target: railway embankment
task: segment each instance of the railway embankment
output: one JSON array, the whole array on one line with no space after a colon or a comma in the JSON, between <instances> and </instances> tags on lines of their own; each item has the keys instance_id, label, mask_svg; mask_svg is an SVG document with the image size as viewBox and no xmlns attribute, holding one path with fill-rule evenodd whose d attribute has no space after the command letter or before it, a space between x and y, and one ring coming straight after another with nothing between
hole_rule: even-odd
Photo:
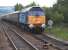
<instances>
[{"instance_id":1,"label":"railway embankment","mask_svg":"<svg viewBox=\"0 0 68 50\"><path fill-rule=\"evenodd\" d=\"M56 38L56 37L52 35L46 34L46 36L47 36L54 39L63 43L67 45L68 47L68 41L58 38Z\"/></svg>"},{"instance_id":2,"label":"railway embankment","mask_svg":"<svg viewBox=\"0 0 68 50\"><path fill-rule=\"evenodd\" d=\"M50 39L52 40L50 40L52 44L55 44L53 46L57 47L55 48L60 48L64 50L68 50L68 41L63 40L55 37L54 36L47 33L46 35L44 32L44 35L48 37Z\"/></svg>"}]
</instances>

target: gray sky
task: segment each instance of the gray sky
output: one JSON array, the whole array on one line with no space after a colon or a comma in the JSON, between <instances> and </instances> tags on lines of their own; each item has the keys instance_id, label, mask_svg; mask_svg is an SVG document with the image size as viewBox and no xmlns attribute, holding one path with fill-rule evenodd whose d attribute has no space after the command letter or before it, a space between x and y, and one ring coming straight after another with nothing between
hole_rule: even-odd
<instances>
[{"instance_id":1,"label":"gray sky","mask_svg":"<svg viewBox=\"0 0 68 50\"><path fill-rule=\"evenodd\" d=\"M0 6L13 6L17 3L20 3L25 6L29 4L34 1L35 3L40 5L41 6L52 7L52 5L56 3L58 1L56 0L0 0Z\"/></svg>"}]
</instances>

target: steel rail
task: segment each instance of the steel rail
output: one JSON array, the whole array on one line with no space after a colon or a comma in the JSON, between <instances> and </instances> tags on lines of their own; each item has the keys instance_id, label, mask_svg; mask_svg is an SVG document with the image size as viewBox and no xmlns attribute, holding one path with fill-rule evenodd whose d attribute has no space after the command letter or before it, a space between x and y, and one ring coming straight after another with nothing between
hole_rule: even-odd
<instances>
[{"instance_id":1,"label":"steel rail","mask_svg":"<svg viewBox=\"0 0 68 50\"><path fill-rule=\"evenodd\" d=\"M11 43L13 45L14 49L14 50L18 50L17 49L15 45L7 33L8 32L4 30L6 29L3 28L5 28L3 24L2 25L3 30Z\"/></svg>"},{"instance_id":2,"label":"steel rail","mask_svg":"<svg viewBox=\"0 0 68 50\"><path fill-rule=\"evenodd\" d=\"M33 48L36 50L40 50L31 43L23 37L20 35L19 36L19 32L18 34L14 29L10 28L9 29L12 31L20 37L27 43ZM9 27L9 25L5 23L5 25L7 25ZM8 35L8 34L7 33L7 35Z\"/></svg>"}]
</instances>

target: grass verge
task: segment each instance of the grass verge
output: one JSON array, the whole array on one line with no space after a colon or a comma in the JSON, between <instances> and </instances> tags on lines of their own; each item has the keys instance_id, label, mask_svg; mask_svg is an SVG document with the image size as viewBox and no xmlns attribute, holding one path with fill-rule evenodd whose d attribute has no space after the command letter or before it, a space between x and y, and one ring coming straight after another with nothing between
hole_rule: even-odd
<instances>
[{"instance_id":1,"label":"grass verge","mask_svg":"<svg viewBox=\"0 0 68 50\"><path fill-rule=\"evenodd\" d=\"M47 32L52 35L56 37L57 38L63 39L64 40L68 40L68 27L56 26L53 27L53 28L49 30L49 28L45 28L45 32Z\"/></svg>"}]
</instances>

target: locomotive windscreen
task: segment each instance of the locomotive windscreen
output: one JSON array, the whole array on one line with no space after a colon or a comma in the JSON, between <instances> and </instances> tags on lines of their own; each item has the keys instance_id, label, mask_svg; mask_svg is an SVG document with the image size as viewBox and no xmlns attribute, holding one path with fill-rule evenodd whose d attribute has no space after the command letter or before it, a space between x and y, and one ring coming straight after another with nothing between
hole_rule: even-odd
<instances>
[{"instance_id":1,"label":"locomotive windscreen","mask_svg":"<svg viewBox=\"0 0 68 50\"><path fill-rule=\"evenodd\" d=\"M44 16L44 13L41 11L31 11L30 13L29 11L29 16Z\"/></svg>"}]
</instances>

